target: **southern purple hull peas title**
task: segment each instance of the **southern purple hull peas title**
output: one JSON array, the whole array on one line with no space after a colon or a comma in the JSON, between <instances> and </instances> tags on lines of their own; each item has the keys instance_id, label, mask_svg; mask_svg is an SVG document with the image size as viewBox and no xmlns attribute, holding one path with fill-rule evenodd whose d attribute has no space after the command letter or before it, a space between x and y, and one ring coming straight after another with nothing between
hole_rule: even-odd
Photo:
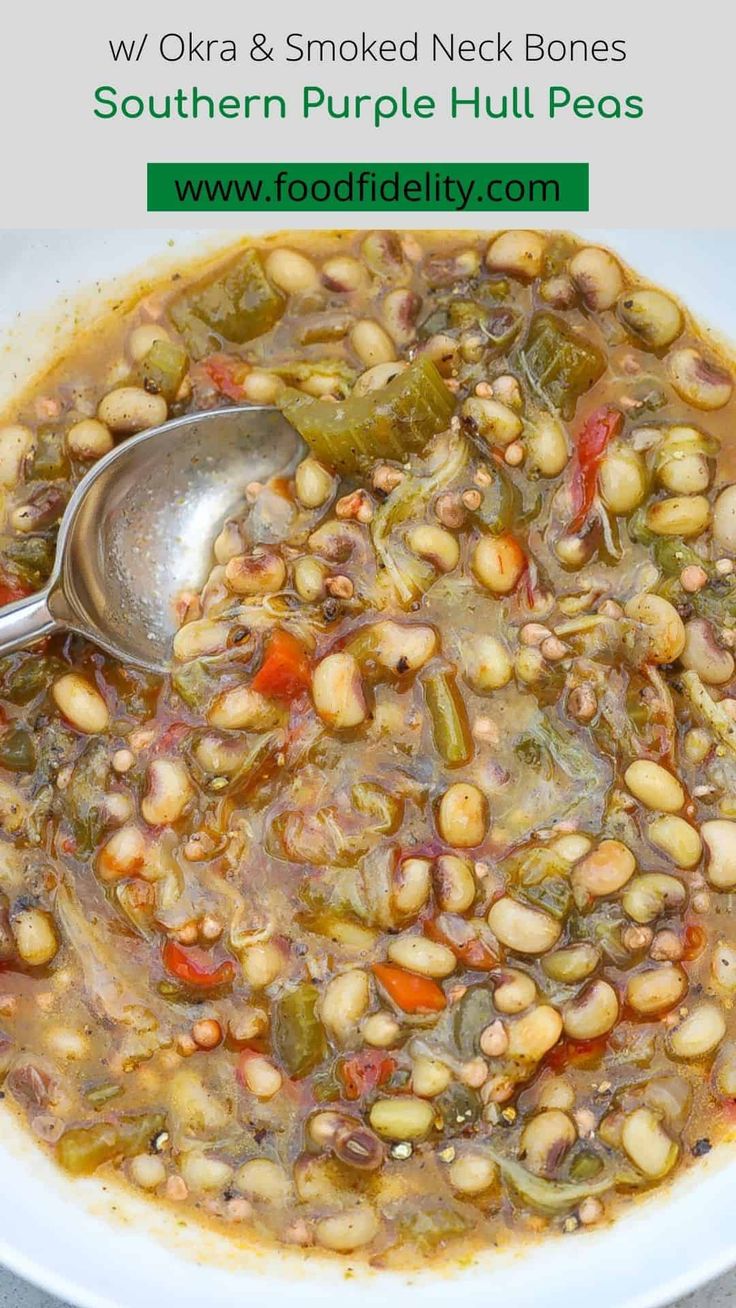
<instances>
[{"instance_id":1,"label":"southern purple hull peas title","mask_svg":"<svg viewBox=\"0 0 736 1308\"><path fill-rule=\"evenodd\" d=\"M258 85L234 85L218 91L198 84L180 85L165 93L152 93L140 86L122 87L112 81L94 88L92 112L96 118L276 121L297 118L319 124L332 120L363 122L377 128L401 120L421 121L442 118L452 121L640 119L644 113L643 96L607 87L593 92L586 86L573 88L563 83L550 86L453 84L438 94L404 82L377 93L356 87L348 93L313 81L298 88L263 85L263 73L273 67L275 80L280 65L297 64L318 68L327 66L428 65L497 70L515 62L528 67L569 64L575 69L596 64L622 64L629 56L623 38L569 39L549 38L539 33L510 36L500 32L478 38L454 33L413 34L399 39L360 34L357 38L331 38L292 33L273 43L265 32L254 33L243 41L171 32L108 41L112 64L142 67L153 59L169 65L246 65L259 72Z\"/></svg>"}]
</instances>

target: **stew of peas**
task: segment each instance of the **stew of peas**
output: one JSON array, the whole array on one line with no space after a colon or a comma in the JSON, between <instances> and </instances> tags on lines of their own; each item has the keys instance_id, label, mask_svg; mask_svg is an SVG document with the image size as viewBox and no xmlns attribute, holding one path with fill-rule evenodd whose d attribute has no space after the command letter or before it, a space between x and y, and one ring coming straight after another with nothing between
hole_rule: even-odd
<instances>
[{"instance_id":1,"label":"stew of peas","mask_svg":"<svg viewBox=\"0 0 736 1308\"><path fill-rule=\"evenodd\" d=\"M72 635L0 660L0 1069L5 1097L68 1173L117 1172L158 1199L259 1239L362 1257L378 1267L463 1256L525 1232L571 1231L607 1220L727 1135L736 1105L736 484L732 484L733 372L673 297L644 283L608 251L555 232L409 234L378 231L275 236L154 287L46 375L0 428L0 599L4 604L40 587L52 568L56 530L75 481L120 439L188 411L248 403L277 405L304 439L303 454L268 483L245 486L241 511L213 528L213 567L204 588L180 595L170 675L161 679L119 663Z\"/></svg>"}]
</instances>

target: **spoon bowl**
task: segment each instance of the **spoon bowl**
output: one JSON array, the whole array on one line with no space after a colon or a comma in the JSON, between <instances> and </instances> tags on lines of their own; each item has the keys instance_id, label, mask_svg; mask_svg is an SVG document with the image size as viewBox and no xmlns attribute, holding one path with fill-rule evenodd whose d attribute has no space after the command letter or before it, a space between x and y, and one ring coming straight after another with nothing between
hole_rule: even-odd
<instances>
[{"instance_id":1,"label":"spoon bowl","mask_svg":"<svg viewBox=\"0 0 736 1308\"><path fill-rule=\"evenodd\" d=\"M300 438L275 407L241 406L189 414L126 440L93 466L75 489L61 521L54 569L46 589L0 611L0 656L60 629L76 631L121 660L158 673L169 665L175 625L175 600L184 588L200 589L211 569L213 543L225 519L244 501L246 485L291 470L303 448Z\"/></svg>"}]
</instances>

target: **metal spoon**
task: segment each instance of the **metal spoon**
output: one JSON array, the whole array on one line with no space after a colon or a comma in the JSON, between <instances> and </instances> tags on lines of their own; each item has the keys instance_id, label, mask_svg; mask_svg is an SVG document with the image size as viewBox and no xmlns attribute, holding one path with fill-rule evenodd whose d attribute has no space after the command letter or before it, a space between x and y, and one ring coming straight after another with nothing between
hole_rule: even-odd
<instances>
[{"instance_id":1,"label":"metal spoon","mask_svg":"<svg viewBox=\"0 0 736 1308\"><path fill-rule=\"evenodd\" d=\"M190 414L126 440L93 466L74 490L60 525L54 570L45 589L0 611L0 655L22 648L59 629L77 632L120 659L152 671L162 671L168 666L175 627L174 601L182 589L202 586L212 564L212 545L226 517L243 503L245 488L250 481L261 481L290 468L303 447L298 435L275 408L247 406Z\"/></svg>"}]
</instances>

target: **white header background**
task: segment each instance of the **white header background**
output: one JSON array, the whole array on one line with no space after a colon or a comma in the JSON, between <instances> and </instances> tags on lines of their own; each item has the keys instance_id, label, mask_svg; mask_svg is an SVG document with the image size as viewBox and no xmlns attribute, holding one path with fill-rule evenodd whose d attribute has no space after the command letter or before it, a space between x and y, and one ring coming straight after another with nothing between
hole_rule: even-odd
<instances>
[{"instance_id":1,"label":"white header background","mask_svg":"<svg viewBox=\"0 0 736 1308\"><path fill-rule=\"evenodd\" d=\"M454 7L436 0L411 5L381 0L360 7L337 0L275 0L263 5L222 0L128 0L122 5L80 0L27 0L3 6L0 39L0 100L3 166L1 223L3 227L191 227L194 215L145 214L147 161L229 162L266 161L581 161L590 163L591 210L574 222L611 226L733 226L736 218L736 184L731 156L736 10L727 0L702 0L694 7L681 0L620 0L613 6L578 0L510 5L472 0ZM93 115L94 88L107 84L144 97L196 86L211 96L268 92L286 95L294 110L287 120L98 120ZM395 119L376 131L370 121L302 121L297 112L303 84L321 85L334 94L399 93L402 85L437 98L439 114L429 121ZM401 40L417 31L426 56L415 64L313 64L284 62L284 38L289 32L338 40L366 35ZM495 95L528 84L539 111L534 121L450 120L446 109L451 85ZM549 85L566 85L577 95L643 95L645 115L637 120L577 120L568 114L551 123L542 113ZM548 40L625 41L627 56L623 62L524 62L523 43L526 32L538 32ZM512 36L515 62L431 63L431 32L473 40ZM163 62L156 47L164 34L235 40L239 62ZM270 226L351 225L354 215L306 213L269 215ZM564 225L564 215L483 214L482 225ZM139 63L112 62L109 43L150 34ZM413 213L385 219L423 226L470 225L471 217ZM256 32L276 49L273 62L253 63L248 56ZM208 226L248 227L248 214L202 214ZM368 213L356 221L377 222Z\"/></svg>"}]
</instances>

